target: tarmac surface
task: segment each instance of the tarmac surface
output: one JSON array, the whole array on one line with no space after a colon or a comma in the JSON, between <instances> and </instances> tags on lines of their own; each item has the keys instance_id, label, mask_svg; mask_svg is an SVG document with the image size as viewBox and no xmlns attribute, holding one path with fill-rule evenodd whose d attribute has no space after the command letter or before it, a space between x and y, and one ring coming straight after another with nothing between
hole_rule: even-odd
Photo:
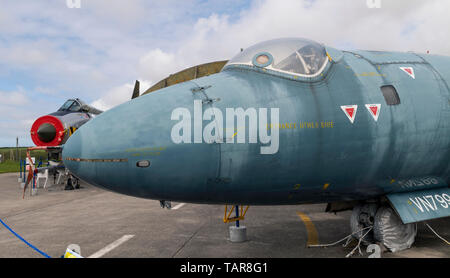
<instances>
[{"instance_id":1,"label":"tarmac surface","mask_svg":"<svg viewBox=\"0 0 450 278\"><path fill-rule=\"evenodd\" d=\"M52 257L61 257L70 243L80 245L82 257L123 258L274 258L343 258L352 250L355 244L345 247L341 244L334 247L322 248L307 248L306 244L315 240L321 244L336 242L350 234L349 220L350 211L334 214L324 213L326 204L270 207L250 207L245 220L240 223L247 227L248 242L240 243L229 242L228 224L223 224L224 206L185 204L172 204L173 210L162 209L158 201L135 198L110 192L82 183L82 189L71 191L64 191L62 185L54 185L45 189L39 187L37 195L31 197L29 188L22 200L22 190L18 182L18 174L1 174L0 179L0 218L18 234L35 246ZM450 247L432 233L423 223L419 223L416 241L411 249L397 253L383 252L380 257L443 258L450 258ZM39 258L43 256L29 247L0 224L0 258ZM450 236L450 218L427 221L440 235L448 240ZM362 257L357 251L353 258L368 257L371 253L366 252L366 247L362 246Z\"/></svg>"}]
</instances>

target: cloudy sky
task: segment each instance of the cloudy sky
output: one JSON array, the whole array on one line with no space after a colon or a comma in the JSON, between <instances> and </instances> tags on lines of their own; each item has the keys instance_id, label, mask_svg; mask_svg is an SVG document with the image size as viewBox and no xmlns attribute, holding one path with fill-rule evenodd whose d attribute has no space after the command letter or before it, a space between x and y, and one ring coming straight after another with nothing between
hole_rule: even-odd
<instances>
[{"instance_id":1,"label":"cloudy sky","mask_svg":"<svg viewBox=\"0 0 450 278\"><path fill-rule=\"evenodd\" d=\"M425 52L429 50L435 54L450 55L449 16L450 0L381 0L381 8L369 8L367 0L142 0L80 0L81 8L68 8L66 0L0 0L0 146L11 146L15 144L15 137L19 136L21 145L32 146L29 131L33 122L37 117L54 111L68 98L78 97L101 109L107 109L130 99L135 79L142 80L141 88L145 89L172 73L197 64L230 58L244 48L261 41L281 37L300 37L309 38L342 49L365 49Z\"/></svg>"}]
</instances>

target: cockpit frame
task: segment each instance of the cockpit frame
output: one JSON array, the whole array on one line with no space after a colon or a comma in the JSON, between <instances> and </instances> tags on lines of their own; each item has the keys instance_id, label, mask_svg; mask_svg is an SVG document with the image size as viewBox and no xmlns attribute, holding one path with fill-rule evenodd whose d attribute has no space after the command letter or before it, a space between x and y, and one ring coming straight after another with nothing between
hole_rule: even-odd
<instances>
[{"instance_id":1,"label":"cockpit frame","mask_svg":"<svg viewBox=\"0 0 450 278\"><path fill-rule=\"evenodd\" d=\"M58 111L71 112L83 112L83 107L85 104L80 99L76 98L74 99L68 99L58 110ZM78 108L76 109L72 108L76 106L78 106Z\"/></svg>"},{"instance_id":2,"label":"cockpit frame","mask_svg":"<svg viewBox=\"0 0 450 278\"><path fill-rule=\"evenodd\" d=\"M302 39L292 39L281 39L264 42L248 48L248 53L242 52L229 61L224 67L223 71L231 69L247 69L295 80L306 81L313 81L322 79L325 75L331 65L331 60L328 54L326 47L313 41ZM291 44L298 42L300 49L292 49L293 46L290 46L291 50L286 51L283 54L283 59L278 59L282 61L276 61L277 55L273 53L270 48L275 46L275 48L283 48L283 43L287 42ZM316 52L319 56L315 58L314 54L308 56L304 54L299 53L300 50L308 47ZM293 68L297 67L298 71L292 70L290 71L281 69L276 66L283 63L287 64L287 67ZM316 64L312 65L307 63L304 56L308 57L312 56L311 60L315 59ZM266 56L261 61L267 61L266 63L262 63L257 60L262 56ZM314 66L316 69L314 73L308 74ZM288 61L293 59L297 58L299 61ZM268 44L268 48L264 48L264 44ZM248 59L253 55L252 60ZM279 64L274 65L275 61ZM285 54L289 52L289 56ZM300 73L302 71L307 74ZM277 46L278 43L281 47Z\"/></svg>"}]
</instances>

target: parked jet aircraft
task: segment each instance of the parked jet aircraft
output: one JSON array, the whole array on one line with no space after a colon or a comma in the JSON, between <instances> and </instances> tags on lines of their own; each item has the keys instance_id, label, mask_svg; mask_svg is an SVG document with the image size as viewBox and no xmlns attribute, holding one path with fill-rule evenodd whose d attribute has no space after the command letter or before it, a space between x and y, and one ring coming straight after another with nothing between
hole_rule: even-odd
<instances>
[{"instance_id":1,"label":"parked jet aircraft","mask_svg":"<svg viewBox=\"0 0 450 278\"><path fill-rule=\"evenodd\" d=\"M54 146L52 147L63 145L72 134L81 126L87 122L92 118L92 114L97 115L103 112L90 106L89 106L79 99L69 99L64 104L64 105L55 112L37 119L32 126L31 131L31 137L36 146Z\"/></svg>"},{"instance_id":2,"label":"parked jet aircraft","mask_svg":"<svg viewBox=\"0 0 450 278\"><path fill-rule=\"evenodd\" d=\"M417 232L415 223L434 218L450 216L450 88L450 58L442 56L376 51L341 51L309 40L292 38L267 41L248 48L229 61L220 73L178 84L152 92L111 109L85 124L66 143L63 150L64 163L73 174L89 183L119 193L145 198L207 204L282 205L328 203L327 211L353 210L351 225L354 232L373 226L373 230L364 240L377 240L393 251L410 248Z\"/></svg>"},{"instance_id":3,"label":"parked jet aircraft","mask_svg":"<svg viewBox=\"0 0 450 278\"><path fill-rule=\"evenodd\" d=\"M89 121L93 119L93 115L98 115L104 112L103 111L88 105L80 99L76 98L67 100L57 111L39 118L33 123L30 133L33 141L37 147L45 147L49 154L49 159L60 161L62 148L60 148L76 130ZM55 170L57 169L65 168L61 163L48 167L44 167L37 170L42 171L49 170L56 174ZM140 92L139 93L140 82L136 81L132 96L133 99L139 96ZM70 177L66 189L73 189ZM79 188L78 180L75 188ZM29 177L27 184L32 180Z\"/></svg>"},{"instance_id":4,"label":"parked jet aircraft","mask_svg":"<svg viewBox=\"0 0 450 278\"><path fill-rule=\"evenodd\" d=\"M33 141L37 147L45 147L49 155L49 160L52 159L54 163L49 167L44 167L37 170L42 171L48 170L56 176L56 170L59 169L61 171L64 167L62 162L58 163L61 159L61 153L62 149L59 146L63 145L72 134L81 126L93 118L93 115L98 115L103 112L88 105L81 100L77 98L68 100L55 112L38 118L33 124L30 133ZM73 189L70 177L66 189ZM32 176L30 172L27 184L31 181ZM75 188L79 187L78 181Z\"/></svg>"}]
</instances>

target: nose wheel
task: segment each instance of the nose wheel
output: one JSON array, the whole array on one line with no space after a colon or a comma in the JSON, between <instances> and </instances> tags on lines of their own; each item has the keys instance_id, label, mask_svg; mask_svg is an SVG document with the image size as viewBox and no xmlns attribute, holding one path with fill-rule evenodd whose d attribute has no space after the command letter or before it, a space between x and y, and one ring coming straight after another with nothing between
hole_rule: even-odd
<instances>
[{"instance_id":1,"label":"nose wheel","mask_svg":"<svg viewBox=\"0 0 450 278\"><path fill-rule=\"evenodd\" d=\"M364 203L355 206L352 212L350 223L351 229L354 237L366 245L380 243L390 251L395 252L401 251L410 248L414 242L417 234L417 226L415 223L411 224L403 224L402 221L395 211L388 204L370 203Z\"/></svg>"}]
</instances>

